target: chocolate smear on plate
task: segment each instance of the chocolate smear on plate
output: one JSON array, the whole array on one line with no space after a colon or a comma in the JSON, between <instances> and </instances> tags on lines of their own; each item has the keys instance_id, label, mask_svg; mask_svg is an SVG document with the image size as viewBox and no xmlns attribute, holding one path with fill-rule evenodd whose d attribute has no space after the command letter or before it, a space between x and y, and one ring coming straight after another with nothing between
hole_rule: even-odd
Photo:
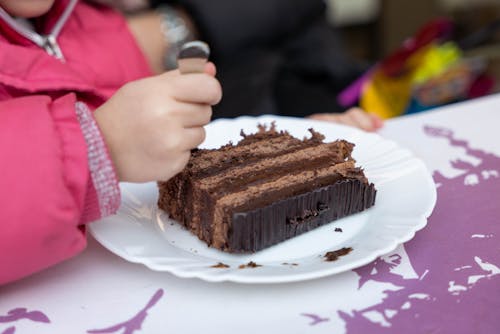
<instances>
[{"instance_id":1,"label":"chocolate smear on plate","mask_svg":"<svg viewBox=\"0 0 500 334\"><path fill-rule=\"evenodd\" d=\"M213 268L229 268L230 266L221 262L220 262L215 265L210 266Z\"/></svg>"},{"instance_id":2,"label":"chocolate smear on plate","mask_svg":"<svg viewBox=\"0 0 500 334\"><path fill-rule=\"evenodd\" d=\"M325 261L331 262L332 261L336 261L340 256L344 256L350 253L353 249L350 247L344 247L338 250L328 252L324 255Z\"/></svg>"},{"instance_id":3,"label":"chocolate smear on plate","mask_svg":"<svg viewBox=\"0 0 500 334\"><path fill-rule=\"evenodd\" d=\"M249 268L254 268L263 266L255 263L256 262L251 261L246 264L243 264L238 267L240 269Z\"/></svg>"}]
</instances>

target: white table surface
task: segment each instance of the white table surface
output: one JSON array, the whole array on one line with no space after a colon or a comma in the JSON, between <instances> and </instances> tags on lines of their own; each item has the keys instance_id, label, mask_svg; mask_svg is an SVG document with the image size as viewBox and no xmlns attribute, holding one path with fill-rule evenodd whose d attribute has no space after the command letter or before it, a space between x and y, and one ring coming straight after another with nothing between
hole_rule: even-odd
<instances>
[{"instance_id":1,"label":"white table surface","mask_svg":"<svg viewBox=\"0 0 500 334\"><path fill-rule=\"evenodd\" d=\"M453 271L474 270L461 281L449 279L444 287L436 277L426 283L426 289L418 282L432 276L432 269L422 272L412 267L413 258L424 252L418 246L433 237L430 226L460 219L456 210L437 212L425 229L417 233L418 240L409 242L365 268L370 273L362 279L360 270L304 282L267 285L263 284L209 283L196 279L182 279L166 273L152 271L141 265L129 263L106 250L90 237L88 248L76 258L17 282L0 287L0 334L89 333L391 333L421 333L424 329L447 333L492 333L500 328L500 249L498 240L500 229L500 191L487 193L487 205L470 209L472 223L475 209L494 217L478 232L465 238L490 243L485 254L478 255L465 246L456 245L457 252L462 251L463 265ZM410 149L427 164L428 168L450 180L465 180L454 190L466 197L470 189L476 189L483 183L500 189L500 94L473 101L452 105L431 111L388 121L380 134ZM470 168L482 165L481 159L470 155L466 147L481 150L490 154L489 166L479 173L459 169L450 162L458 159L470 161ZM453 130L453 139L465 141L468 145L428 135L422 130L424 126ZM478 311L467 316L458 304L467 301L469 309ZM440 196L438 190L438 202L455 199ZM385 266L385 276L376 272ZM425 308L433 312L421 312ZM434 286L435 290L425 290Z\"/></svg>"}]
</instances>

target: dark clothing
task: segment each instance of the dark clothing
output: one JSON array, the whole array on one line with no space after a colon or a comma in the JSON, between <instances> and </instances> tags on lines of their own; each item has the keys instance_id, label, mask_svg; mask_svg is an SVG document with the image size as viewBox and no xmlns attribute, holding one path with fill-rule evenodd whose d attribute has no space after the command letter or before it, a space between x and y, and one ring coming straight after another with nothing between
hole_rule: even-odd
<instances>
[{"instance_id":1,"label":"dark clothing","mask_svg":"<svg viewBox=\"0 0 500 334\"><path fill-rule=\"evenodd\" d=\"M214 61L218 69L218 77L223 87L224 95L222 102L214 108L214 117L235 117L241 115L259 115L268 113L295 116L303 116L315 113L334 112L344 111L336 102L336 96L344 87L361 74L361 68L346 56L338 36L325 19L325 3L321 0L275 0L259 1L215 0L177 0L176 3L184 7L192 16L198 28L202 38L210 44Z\"/></svg>"}]
</instances>

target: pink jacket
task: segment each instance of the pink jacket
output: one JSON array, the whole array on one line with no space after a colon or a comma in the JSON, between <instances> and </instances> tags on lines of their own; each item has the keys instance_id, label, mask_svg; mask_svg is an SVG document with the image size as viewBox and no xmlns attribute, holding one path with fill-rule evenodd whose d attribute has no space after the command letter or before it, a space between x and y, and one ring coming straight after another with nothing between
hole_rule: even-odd
<instances>
[{"instance_id":1,"label":"pink jacket","mask_svg":"<svg viewBox=\"0 0 500 334\"><path fill-rule=\"evenodd\" d=\"M82 251L86 244L84 224L115 212L119 204L119 190L112 164L91 112L108 98L126 82L150 75L150 69L121 16L109 8L75 0L56 0L55 5L47 15L35 22L39 35L10 18L0 7L0 284L15 280L67 259Z\"/></svg>"}]
</instances>

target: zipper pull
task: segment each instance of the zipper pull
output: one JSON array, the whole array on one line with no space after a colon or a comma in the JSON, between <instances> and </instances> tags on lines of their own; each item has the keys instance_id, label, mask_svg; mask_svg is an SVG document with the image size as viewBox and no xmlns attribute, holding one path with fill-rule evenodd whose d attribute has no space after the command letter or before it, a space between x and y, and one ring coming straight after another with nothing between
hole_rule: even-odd
<instances>
[{"instance_id":1,"label":"zipper pull","mask_svg":"<svg viewBox=\"0 0 500 334\"><path fill-rule=\"evenodd\" d=\"M44 40L44 43L43 47L46 52L50 55L62 61L64 61L64 57L60 48L56 40L55 36L51 35L45 35L47 36L43 36Z\"/></svg>"}]
</instances>

